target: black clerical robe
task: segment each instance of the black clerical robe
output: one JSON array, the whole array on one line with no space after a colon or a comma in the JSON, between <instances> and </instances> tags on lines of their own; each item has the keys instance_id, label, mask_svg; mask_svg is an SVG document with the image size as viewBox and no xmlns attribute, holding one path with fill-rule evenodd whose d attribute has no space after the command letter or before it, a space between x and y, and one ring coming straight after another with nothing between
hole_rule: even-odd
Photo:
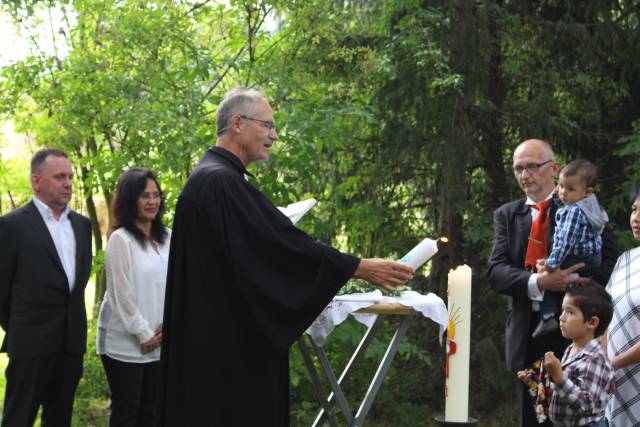
<instances>
[{"instance_id":1,"label":"black clerical robe","mask_svg":"<svg viewBox=\"0 0 640 427\"><path fill-rule=\"evenodd\" d=\"M355 271L359 260L318 242L300 230L245 178L248 173L239 159L227 150L215 146L207 151L188 180L178 200L173 228L167 281L161 363L162 375L159 400L160 426L268 426L279 427L288 425L288 347L301 335Z\"/></svg>"}]
</instances>

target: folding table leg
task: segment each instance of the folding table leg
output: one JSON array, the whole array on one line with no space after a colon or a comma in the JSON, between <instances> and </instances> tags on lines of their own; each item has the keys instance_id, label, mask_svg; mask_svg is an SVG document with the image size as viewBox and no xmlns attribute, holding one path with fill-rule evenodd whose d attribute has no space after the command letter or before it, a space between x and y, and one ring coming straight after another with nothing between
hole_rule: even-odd
<instances>
[{"instance_id":1,"label":"folding table leg","mask_svg":"<svg viewBox=\"0 0 640 427\"><path fill-rule=\"evenodd\" d=\"M374 337L376 332L383 323L384 315L378 315L374 323L365 333L358 346L340 376L337 383L340 388L347 380L356 363L364 356L366 349ZM327 413L326 408L320 410L312 426L313 427L321 426ZM326 400L329 408L333 405L333 401L335 397L333 391ZM319 348L311 339L312 345L317 354L320 354L318 350ZM352 422L353 418L348 422ZM324 352L320 349L323 355Z\"/></svg>"},{"instance_id":2,"label":"folding table leg","mask_svg":"<svg viewBox=\"0 0 640 427\"><path fill-rule=\"evenodd\" d=\"M329 361L326 356L322 348L318 346L311 339L312 346L316 353L320 362L320 364L333 391L332 395L334 396L349 426L351 424L354 418L348 403ZM329 399L327 399L327 403L329 404Z\"/></svg>"},{"instance_id":3,"label":"folding table leg","mask_svg":"<svg viewBox=\"0 0 640 427\"><path fill-rule=\"evenodd\" d=\"M312 361L311 356L304 340L304 335L301 335L298 339L298 343L300 350L314 386L314 390L319 401L322 405L324 409L331 427L337 427L338 425L334 416L330 411L330 407L325 397L326 393Z\"/></svg>"},{"instance_id":4,"label":"folding table leg","mask_svg":"<svg viewBox=\"0 0 640 427\"><path fill-rule=\"evenodd\" d=\"M362 403L351 426L352 427L361 427L366 416L372 405L376 395L381 386L385 376L405 334L415 315L414 313L407 315L394 335L373 379Z\"/></svg>"}]
</instances>

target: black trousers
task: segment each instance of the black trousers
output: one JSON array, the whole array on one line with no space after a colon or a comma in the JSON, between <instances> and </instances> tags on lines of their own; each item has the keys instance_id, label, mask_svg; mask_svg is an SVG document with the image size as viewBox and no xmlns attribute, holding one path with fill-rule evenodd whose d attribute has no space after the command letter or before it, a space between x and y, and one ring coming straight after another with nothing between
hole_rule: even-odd
<instances>
[{"instance_id":1,"label":"black trousers","mask_svg":"<svg viewBox=\"0 0 640 427\"><path fill-rule=\"evenodd\" d=\"M532 338L531 334L540 320L541 316L541 312L532 312L528 335L529 339L528 344L526 360L526 367L530 367L534 361L544 356L547 351L553 351L556 356L561 359L567 346L570 342L562 336L559 330L538 338ZM520 427L551 427L554 425L547 419L544 423L538 424L533 407L533 403L528 391L528 387L520 381L518 381L517 393L520 409Z\"/></svg>"},{"instance_id":2,"label":"black trousers","mask_svg":"<svg viewBox=\"0 0 640 427\"><path fill-rule=\"evenodd\" d=\"M46 427L57 427L70 426L73 410L74 395L83 371L83 355L55 355L47 358L27 359L10 359L5 372L7 382L6 387L2 423L2 427L27 427L33 425L40 405L42 405L41 426Z\"/></svg>"},{"instance_id":3,"label":"black trousers","mask_svg":"<svg viewBox=\"0 0 640 427\"><path fill-rule=\"evenodd\" d=\"M102 354L101 358L109 386L111 397L109 420L109 427L138 427L155 426L156 416L156 404L159 375L159 361L146 363L129 363L116 360Z\"/></svg>"}]
</instances>

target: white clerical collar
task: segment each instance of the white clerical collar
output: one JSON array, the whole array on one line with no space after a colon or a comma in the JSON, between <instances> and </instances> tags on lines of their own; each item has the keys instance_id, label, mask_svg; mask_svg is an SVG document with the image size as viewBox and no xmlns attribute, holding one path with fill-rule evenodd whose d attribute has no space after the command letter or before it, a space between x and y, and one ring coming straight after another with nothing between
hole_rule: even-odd
<instances>
[{"instance_id":1,"label":"white clerical collar","mask_svg":"<svg viewBox=\"0 0 640 427\"><path fill-rule=\"evenodd\" d=\"M533 201L531 198L527 197L527 199L525 203L530 206L536 205L538 202ZM544 201L551 199L554 195L555 191L555 189L543 200Z\"/></svg>"},{"instance_id":2,"label":"white clerical collar","mask_svg":"<svg viewBox=\"0 0 640 427\"><path fill-rule=\"evenodd\" d=\"M41 215L45 220L55 220L55 217L53 215L53 211L50 207L40 200L37 196L33 195L32 199L37 208ZM67 205L61 214L59 220L63 220L67 217L70 210L69 206Z\"/></svg>"}]
</instances>

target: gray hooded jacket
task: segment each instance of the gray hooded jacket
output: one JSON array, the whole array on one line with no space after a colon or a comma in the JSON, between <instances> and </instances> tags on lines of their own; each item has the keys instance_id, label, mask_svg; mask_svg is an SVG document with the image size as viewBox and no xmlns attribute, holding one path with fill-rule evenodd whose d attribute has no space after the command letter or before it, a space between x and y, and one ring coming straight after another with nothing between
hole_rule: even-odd
<instances>
[{"instance_id":1,"label":"gray hooded jacket","mask_svg":"<svg viewBox=\"0 0 640 427\"><path fill-rule=\"evenodd\" d=\"M597 235L601 235L604 228L609 219L607 213L600 205L595 194L591 194L591 195L577 202L576 203L585 215L593 231Z\"/></svg>"}]
</instances>

